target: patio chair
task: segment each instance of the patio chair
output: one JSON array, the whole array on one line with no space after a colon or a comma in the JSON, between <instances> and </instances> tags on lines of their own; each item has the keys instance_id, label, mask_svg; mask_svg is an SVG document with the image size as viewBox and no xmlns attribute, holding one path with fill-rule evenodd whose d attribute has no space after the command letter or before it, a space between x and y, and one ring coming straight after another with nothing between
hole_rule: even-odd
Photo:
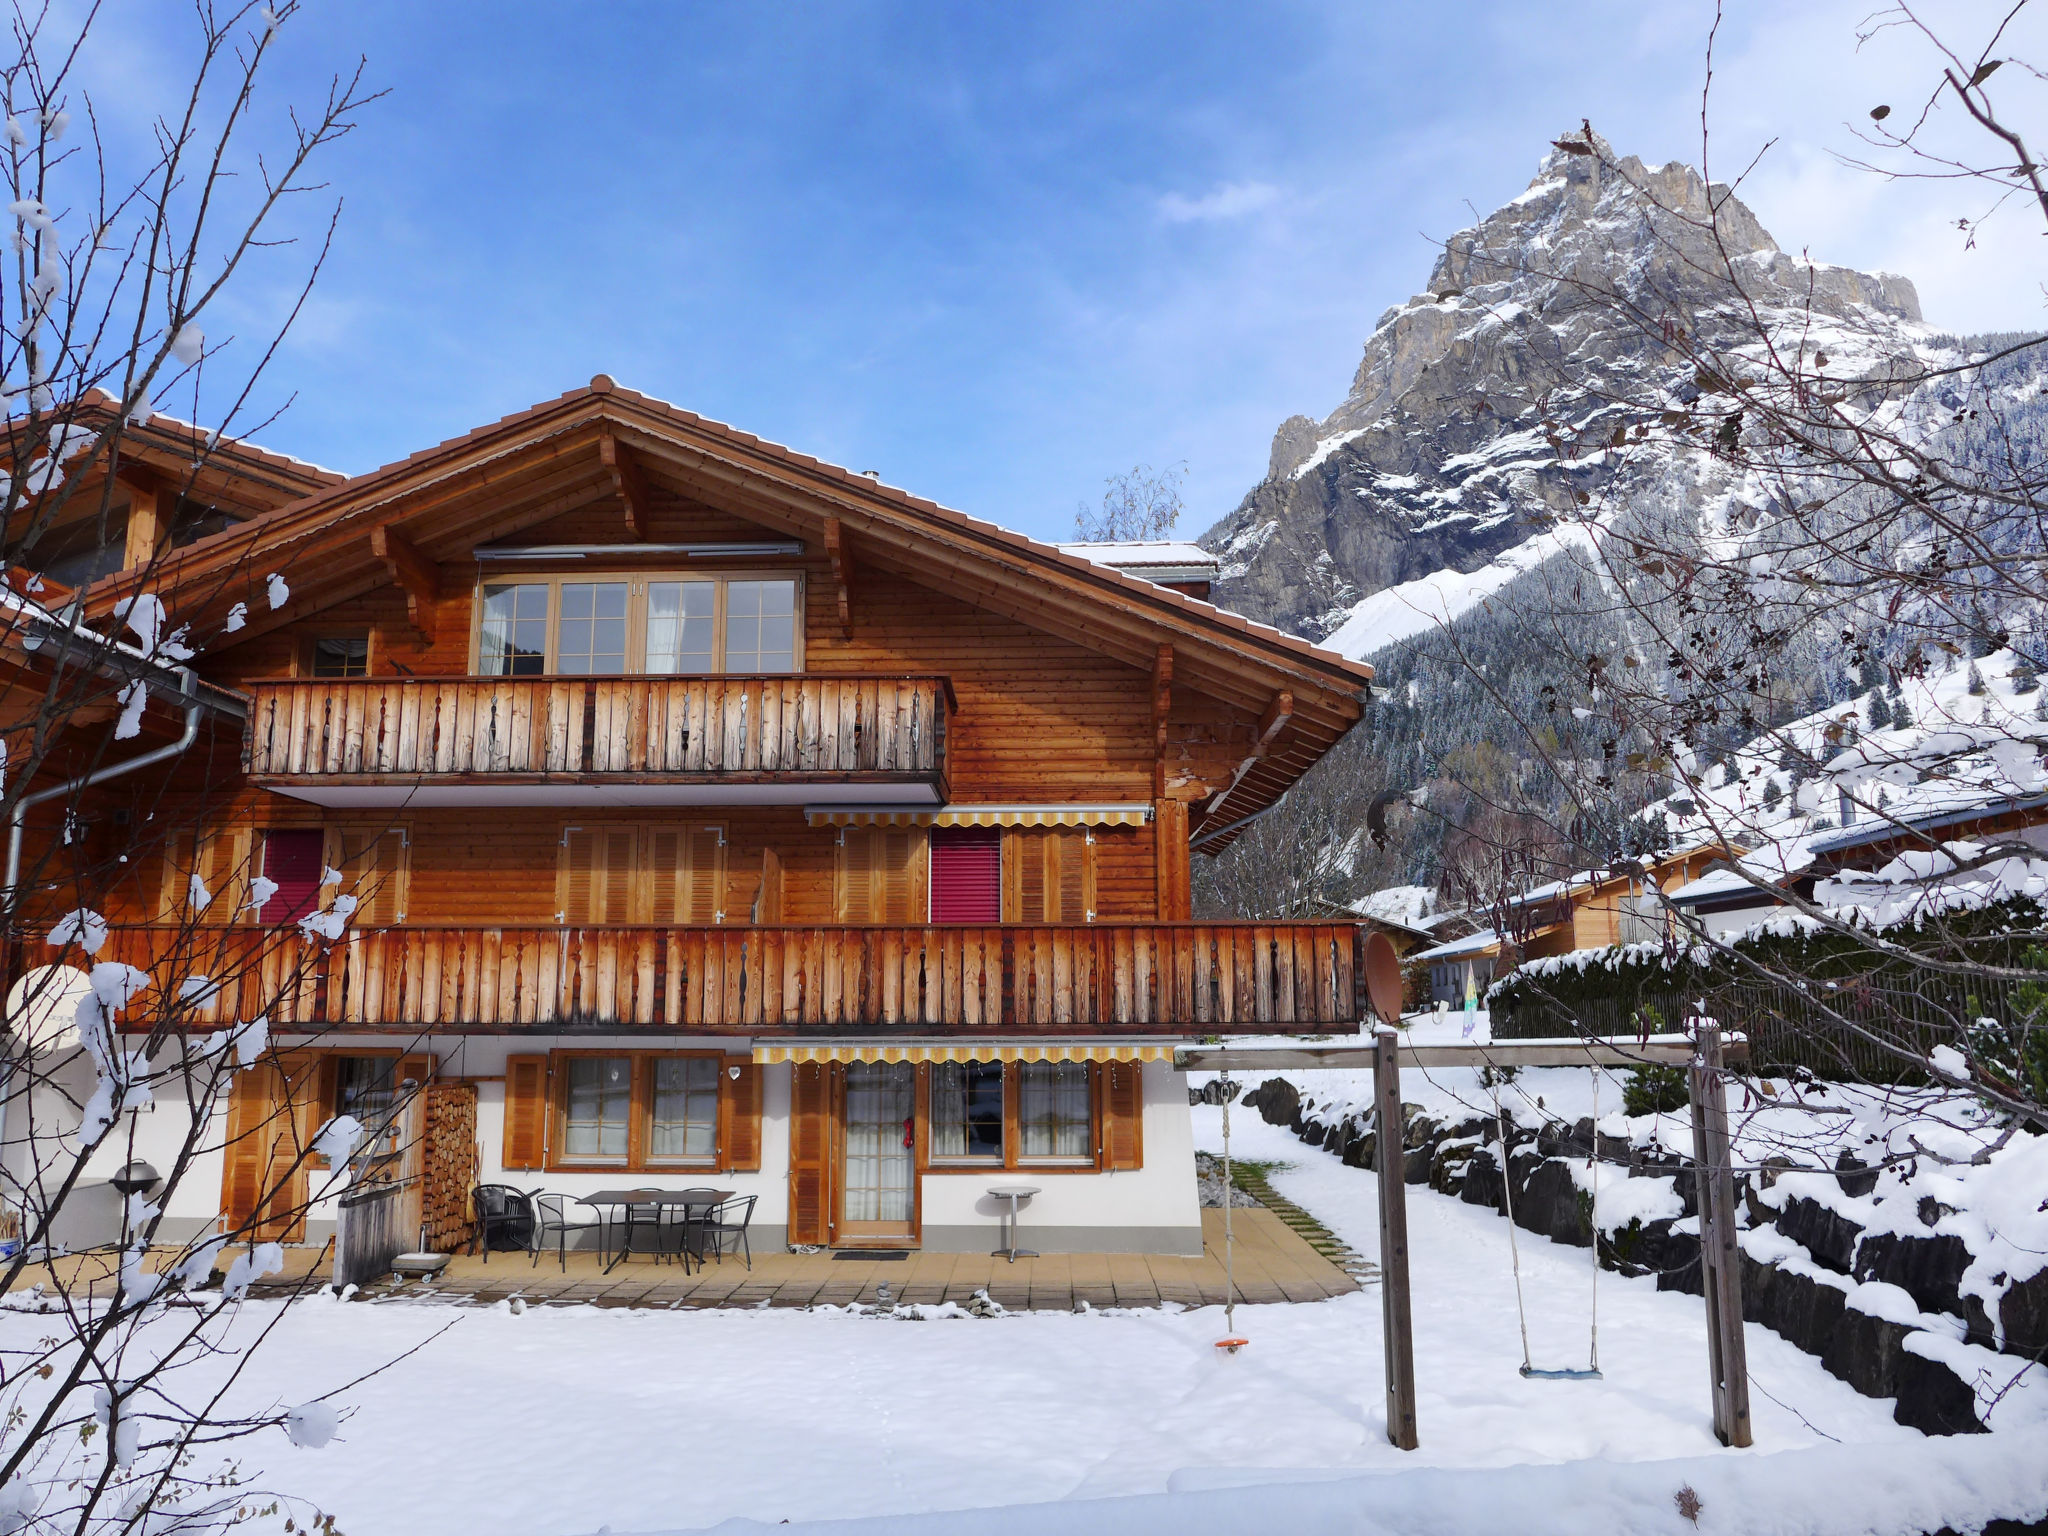
<instances>
[{"instance_id":1,"label":"patio chair","mask_svg":"<svg viewBox=\"0 0 2048 1536\"><path fill-rule=\"evenodd\" d=\"M704 1231L722 1197L721 1191L707 1187L691 1187L677 1192L681 1205L671 1205L672 1223L678 1234L678 1249L683 1254L687 1273L689 1260L694 1257L700 1265L704 1259L705 1244Z\"/></svg>"},{"instance_id":2,"label":"patio chair","mask_svg":"<svg viewBox=\"0 0 2048 1536\"><path fill-rule=\"evenodd\" d=\"M532 1264L537 1266L538 1256L551 1238L557 1243L559 1267L566 1273L566 1239L571 1234L595 1229L599 1237L600 1263L608 1256L608 1219L602 1211L587 1217L571 1214L567 1207L585 1204L576 1197L537 1190L531 1195L538 1216L532 1246Z\"/></svg>"},{"instance_id":3,"label":"patio chair","mask_svg":"<svg viewBox=\"0 0 2048 1536\"><path fill-rule=\"evenodd\" d=\"M474 1190L473 1201L476 1218L475 1233L472 1240L472 1253L480 1246L487 1264L489 1251L525 1251L533 1245L535 1238L535 1213L529 1193L511 1186L480 1183Z\"/></svg>"},{"instance_id":4,"label":"patio chair","mask_svg":"<svg viewBox=\"0 0 2048 1536\"><path fill-rule=\"evenodd\" d=\"M728 1200L711 1211L703 1227L707 1247L722 1266L723 1252L733 1245L743 1254L747 1269L751 1271L751 1256L748 1229L757 1196L749 1195Z\"/></svg>"},{"instance_id":5,"label":"patio chair","mask_svg":"<svg viewBox=\"0 0 2048 1536\"><path fill-rule=\"evenodd\" d=\"M663 1205L658 1197L662 1192L650 1189L633 1191L650 1197L643 1203L625 1203L620 1212L621 1232L621 1256L634 1252L651 1252L658 1262L663 1257L662 1242L666 1230ZM635 1247L634 1237L642 1231L651 1234L651 1246Z\"/></svg>"}]
</instances>

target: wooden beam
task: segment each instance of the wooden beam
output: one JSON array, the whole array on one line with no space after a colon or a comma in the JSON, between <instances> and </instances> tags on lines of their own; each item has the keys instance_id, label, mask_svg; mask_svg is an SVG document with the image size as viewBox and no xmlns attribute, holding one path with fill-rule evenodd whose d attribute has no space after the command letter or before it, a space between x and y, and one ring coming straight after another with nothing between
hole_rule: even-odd
<instances>
[{"instance_id":1,"label":"wooden beam","mask_svg":"<svg viewBox=\"0 0 2048 1536\"><path fill-rule=\"evenodd\" d=\"M1397 1035L1390 1029L1381 1029L1374 1038L1373 1059L1376 1113L1374 1159L1378 1187L1385 1393L1388 1440L1399 1449L1414 1450L1418 1445L1405 1194L1404 1116L1400 1097L1400 1056Z\"/></svg>"},{"instance_id":2,"label":"wooden beam","mask_svg":"<svg viewBox=\"0 0 2048 1536\"><path fill-rule=\"evenodd\" d=\"M439 568L424 557L406 537L387 525L379 525L371 530L370 540L372 553L385 564L392 577L406 593L409 619L423 641L430 646L434 642L435 620L434 605L440 594Z\"/></svg>"},{"instance_id":3,"label":"wooden beam","mask_svg":"<svg viewBox=\"0 0 2048 1536\"><path fill-rule=\"evenodd\" d=\"M634 538L645 542L649 537L650 510L646 485L638 463L629 449L607 430L599 439L600 458L624 507L627 526Z\"/></svg>"},{"instance_id":4,"label":"wooden beam","mask_svg":"<svg viewBox=\"0 0 2048 1536\"><path fill-rule=\"evenodd\" d=\"M1480 1044L1413 1045L1395 1040L1402 1065L1424 1068L1537 1067L1635 1067L1649 1064L1692 1065L1698 1048L1689 1036L1670 1034L1616 1042L1573 1037ZM1371 1065L1379 1048L1377 1039L1356 1044L1276 1048L1188 1047L1175 1050L1174 1063L1177 1070L1219 1071L1224 1070L1320 1068L1358 1070ZM1746 1049L1738 1041L1727 1053L1733 1057Z\"/></svg>"},{"instance_id":5,"label":"wooden beam","mask_svg":"<svg viewBox=\"0 0 2048 1536\"><path fill-rule=\"evenodd\" d=\"M150 565L163 547L169 531L166 525L165 490L162 480L155 471L139 464L123 464L114 477L128 492L129 510L121 569L131 570Z\"/></svg>"},{"instance_id":6,"label":"wooden beam","mask_svg":"<svg viewBox=\"0 0 2048 1536\"><path fill-rule=\"evenodd\" d=\"M1291 722L1294 715L1294 697L1291 690L1280 690L1274 696L1262 714L1254 733L1254 742L1246 758L1240 763L1228 785L1216 794L1205 809L1206 816L1214 817L1228 798L1259 761L1267 756L1275 741Z\"/></svg>"},{"instance_id":7,"label":"wooden beam","mask_svg":"<svg viewBox=\"0 0 2048 1536\"><path fill-rule=\"evenodd\" d=\"M1722 1075L1723 1055L1718 1025L1702 1021L1697 1056L1688 1076L1700 1219L1703 1290L1707 1314L1713 1429L1723 1445L1746 1448L1752 1441L1741 1291L1741 1253L1738 1245L1730 1137Z\"/></svg>"},{"instance_id":8,"label":"wooden beam","mask_svg":"<svg viewBox=\"0 0 2048 1536\"><path fill-rule=\"evenodd\" d=\"M837 614L842 638L852 640L851 603L852 557L840 519L836 516L826 516L823 527L823 542L831 567L836 588Z\"/></svg>"}]
</instances>

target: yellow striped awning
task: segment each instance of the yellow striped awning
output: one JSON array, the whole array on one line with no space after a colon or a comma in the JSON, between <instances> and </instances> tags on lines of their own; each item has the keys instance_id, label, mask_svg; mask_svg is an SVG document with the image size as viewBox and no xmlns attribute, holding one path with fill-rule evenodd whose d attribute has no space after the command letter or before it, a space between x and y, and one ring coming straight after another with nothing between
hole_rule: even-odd
<instances>
[{"instance_id":1,"label":"yellow striped awning","mask_svg":"<svg viewBox=\"0 0 2048 1536\"><path fill-rule=\"evenodd\" d=\"M1171 1061L1174 1047L1169 1045L1070 1042L1035 1044L984 1044L874 1042L849 1042L824 1045L760 1044L752 1049L755 1064L830 1062L1067 1061Z\"/></svg>"},{"instance_id":2,"label":"yellow striped awning","mask_svg":"<svg viewBox=\"0 0 2048 1536\"><path fill-rule=\"evenodd\" d=\"M942 807L919 807L895 805L805 807L807 822L812 826L886 825L943 827L1139 826L1147 824L1153 811L1149 802L1130 803L1076 804L951 805Z\"/></svg>"}]
</instances>

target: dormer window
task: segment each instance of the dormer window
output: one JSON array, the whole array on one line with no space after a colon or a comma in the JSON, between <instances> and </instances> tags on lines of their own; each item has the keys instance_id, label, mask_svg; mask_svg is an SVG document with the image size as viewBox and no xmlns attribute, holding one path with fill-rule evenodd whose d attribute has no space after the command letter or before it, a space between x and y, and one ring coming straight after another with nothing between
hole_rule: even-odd
<instances>
[{"instance_id":1,"label":"dormer window","mask_svg":"<svg viewBox=\"0 0 2048 1536\"><path fill-rule=\"evenodd\" d=\"M479 603L477 671L485 675L623 675L784 674L801 668L799 579L792 576L654 576L625 579L543 578L483 585Z\"/></svg>"},{"instance_id":2,"label":"dormer window","mask_svg":"<svg viewBox=\"0 0 2048 1536\"><path fill-rule=\"evenodd\" d=\"M322 636L311 639L308 649L308 670L314 678L349 678L366 676L368 672L369 637L365 634L346 636Z\"/></svg>"}]
</instances>

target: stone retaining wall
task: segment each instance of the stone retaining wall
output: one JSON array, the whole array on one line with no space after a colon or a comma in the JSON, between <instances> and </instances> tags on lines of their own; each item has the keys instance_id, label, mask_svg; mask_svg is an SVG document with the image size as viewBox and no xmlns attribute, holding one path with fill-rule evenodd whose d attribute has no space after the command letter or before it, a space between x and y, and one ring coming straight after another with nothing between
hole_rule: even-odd
<instances>
[{"instance_id":1,"label":"stone retaining wall","mask_svg":"<svg viewBox=\"0 0 2048 1536\"><path fill-rule=\"evenodd\" d=\"M1981 1412L2025 1359L2048 1359L2048 1269L2004 1291L1994 1320L1979 1299L1959 1290L1972 1257L1960 1236L1869 1231L1836 1205L1864 1200L1875 1186L1875 1173L1847 1159L1831 1175L1771 1167L1736 1178L1743 1213L1743 1314L1819 1358L1823 1368L1868 1396L1897 1399L1896 1420L1934 1435L1983 1431ZM1512 1170L1516 1225L1563 1243L1586 1247L1594 1241L1591 1198L1578 1187L1569 1159L1586 1159L1595 1139L1591 1120L1534 1131L1514 1127L1503 1161L1498 1123L1486 1115L1443 1121L1404 1104L1405 1182L1506 1213L1506 1170ZM1673 1154L1601 1136L1602 1182L1613 1175L1668 1180L1676 1213L1637 1221L1599 1237L1601 1265L1631 1275L1654 1274L1659 1289L1701 1293L1695 1188L1690 1163ZM1357 1168L1373 1169L1378 1131L1369 1113L1337 1118L1321 1112L1287 1080L1274 1077L1244 1095L1243 1104ZM1821 1180L1849 1197L1842 1203L1793 1191ZM1922 1225L1932 1227L1941 1213L1921 1211ZM2015 1358L2001 1375L1998 1354Z\"/></svg>"}]
</instances>

